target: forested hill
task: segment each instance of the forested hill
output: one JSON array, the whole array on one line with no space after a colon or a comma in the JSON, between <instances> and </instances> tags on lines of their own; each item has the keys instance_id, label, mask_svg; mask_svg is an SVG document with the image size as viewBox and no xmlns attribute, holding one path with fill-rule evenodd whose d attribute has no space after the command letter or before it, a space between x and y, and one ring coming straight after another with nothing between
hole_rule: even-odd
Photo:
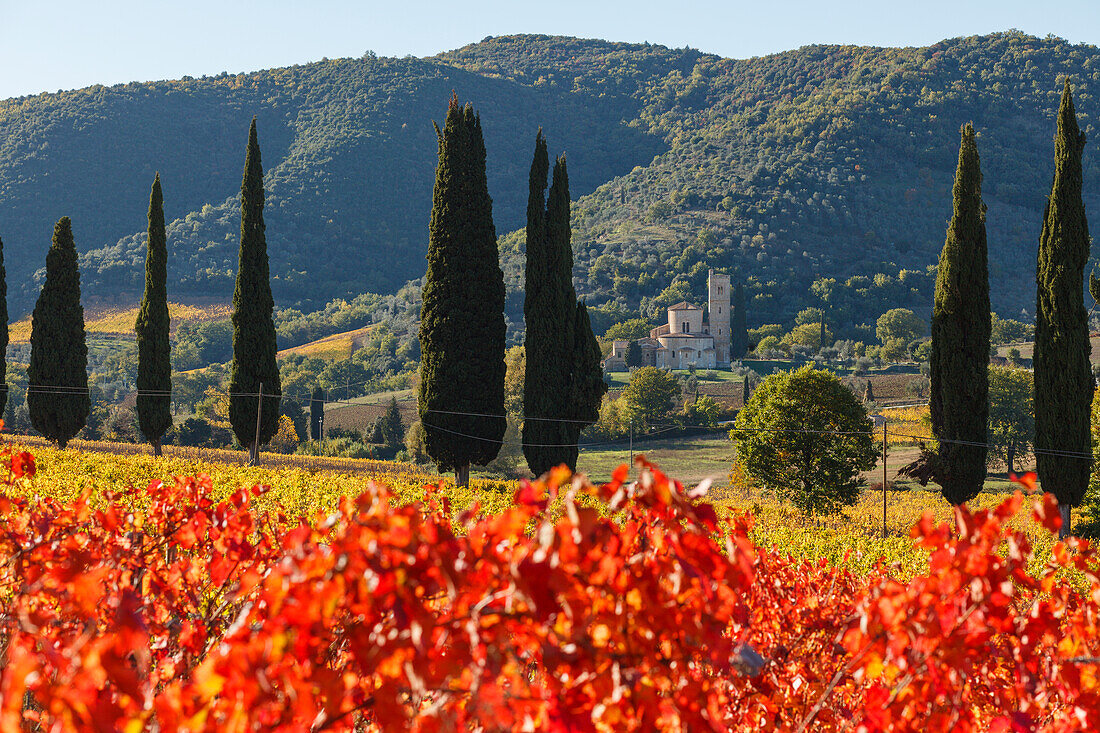
<instances>
[{"instance_id":1,"label":"forested hill","mask_svg":"<svg viewBox=\"0 0 1100 733\"><path fill-rule=\"evenodd\" d=\"M573 195L578 289L595 306L610 301L651 312L682 297L702 298L707 266L722 268L749 283L751 322L781 321L825 296L841 328L867 322L895 305L928 309L934 265L944 236L961 123L972 120L979 132L989 232L994 307L1004 316L1033 310L1035 246L1052 171L1054 118L1063 74L1073 77L1079 121L1091 140L1085 151L1086 207L1100 213L1100 144L1095 135L1100 106L1100 48L1009 32L905 49L815 46L765 57L733 61L693 50L538 36L492 38L431 59L342 59L252 74L88 89L0 102L0 234L8 251L9 291L26 308L36 290L28 275L41 265L54 219L72 215L88 293L139 296L148 187L157 169L164 184L173 282L183 295L228 295L232 289L238 225L236 206L248 119L257 114L269 189L267 228L277 303L311 305L361 291L392 292L422 271L435 156L434 119L440 119L452 89L479 109L485 127L490 187L510 285L521 284L522 234L530 157L536 128L543 125L553 151L567 151Z\"/></svg>"}]
</instances>

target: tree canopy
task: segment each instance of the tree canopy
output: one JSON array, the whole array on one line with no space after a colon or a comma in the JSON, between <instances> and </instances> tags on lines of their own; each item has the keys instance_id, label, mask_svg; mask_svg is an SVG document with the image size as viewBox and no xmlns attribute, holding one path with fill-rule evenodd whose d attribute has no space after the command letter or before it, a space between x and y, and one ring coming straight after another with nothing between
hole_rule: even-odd
<instances>
[{"instance_id":1,"label":"tree canopy","mask_svg":"<svg viewBox=\"0 0 1100 733\"><path fill-rule=\"evenodd\" d=\"M745 476L761 488L771 490L806 514L831 513L855 503L864 484L861 473L875 467L877 452L872 435L872 425L862 404L834 373L807 366L795 371L776 373L765 378L754 391L743 409L739 412L730 436L737 449L737 462Z\"/></svg>"}]
</instances>

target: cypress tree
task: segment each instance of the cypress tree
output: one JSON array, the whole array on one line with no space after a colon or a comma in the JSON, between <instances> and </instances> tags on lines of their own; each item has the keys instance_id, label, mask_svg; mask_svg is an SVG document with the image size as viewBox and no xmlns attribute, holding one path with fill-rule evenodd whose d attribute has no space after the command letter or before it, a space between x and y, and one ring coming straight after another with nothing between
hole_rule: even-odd
<instances>
[{"instance_id":1,"label":"cypress tree","mask_svg":"<svg viewBox=\"0 0 1100 733\"><path fill-rule=\"evenodd\" d=\"M636 340L631 340L629 343L625 359L626 365L629 367L640 367L642 364L642 354L639 342Z\"/></svg>"},{"instance_id":2,"label":"cypress tree","mask_svg":"<svg viewBox=\"0 0 1100 733\"><path fill-rule=\"evenodd\" d=\"M958 165L953 190L953 213L939 261L931 325L930 380L931 384L930 407L933 434L939 442L934 459L937 469L934 476L946 499L956 505L969 501L980 492L985 479L988 412L988 371L991 318L990 313L985 215L986 208L981 197L982 176L973 126L969 123L962 128Z\"/></svg>"},{"instance_id":3,"label":"cypress tree","mask_svg":"<svg viewBox=\"0 0 1100 733\"><path fill-rule=\"evenodd\" d=\"M525 303L525 348L524 421L522 437L524 452L530 470L537 476L564 462L575 468L576 448L570 445L574 431L570 424L569 405L562 398L569 393L576 314L576 297L572 282L572 259L568 180L564 156L556 160L548 199L543 202L548 164L546 144L540 129L536 139L536 148L530 174L528 212L528 232Z\"/></svg>"},{"instance_id":4,"label":"cypress tree","mask_svg":"<svg viewBox=\"0 0 1100 733\"><path fill-rule=\"evenodd\" d=\"M62 217L55 226L52 243L46 258L46 278L32 315L31 354L28 369L27 405L32 426L40 433L63 448L85 425L90 408L87 373L87 352L77 255L69 217Z\"/></svg>"},{"instance_id":5,"label":"cypress tree","mask_svg":"<svg viewBox=\"0 0 1100 733\"><path fill-rule=\"evenodd\" d=\"M421 357L418 409L424 433L425 450L440 470L454 470L458 485L468 485L470 464L485 465L498 455L506 427L504 399L506 326L504 317L505 291L485 170L486 155L480 119L469 104L462 108L453 94L442 131L437 126L438 158L429 231L428 264L423 290L419 338Z\"/></svg>"},{"instance_id":6,"label":"cypress tree","mask_svg":"<svg viewBox=\"0 0 1100 733\"><path fill-rule=\"evenodd\" d=\"M869 378L865 385L862 399L864 403L871 403L875 400L872 383Z\"/></svg>"},{"instance_id":7,"label":"cypress tree","mask_svg":"<svg viewBox=\"0 0 1100 733\"><path fill-rule=\"evenodd\" d=\"M1037 309L1034 356L1036 454L1039 479L1044 489L1056 495L1063 520L1062 537L1070 534L1070 508L1079 505L1089 484L1090 460L1065 456L1066 452L1092 455L1089 414L1094 386L1090 365L1090 345L1083 293L1084 269L1089 257L1090 242L1082 195L1082 154L1086 136L1079 130L1068 78L1061 99L1055 139L1055 170L1051 193L1047 202L1037 257Z\"/></svg>"},{"instance_id":8,"label":"cypress tree","mask_svg":"<svg viewBox=\"0 0 1100 733\"><path fill-rule=\"evenodd\" d=\"M0 239L0 420L2 418L8 397L8 387L6 381L6 350L9 342L8 317L6 298L7 287L3 256L3 243Z\"/></svg>"},{"instance_id":9,"label":"cypress tree","mask_svg":"<svg viewBox=\"0 0 1100 733\"><path fill-rule=\"evenodd\" d=\"M749 348L745 303L744 288L742 283L738 283L735 289L730 330L731 339L730 356L731 361L741 360L748 352Z\"/></svg>"},{"instance_id":10,"label":"cypress tree","mask_svg":"<svg viewBox=\"0 0 1100 733\"><path fill-rule=\"evenodd\" d=\"M383 442L388 446L393 447L397 447L401 445L404 437L405 430L397 403L396 397L391 397L391 402L382 418L380 425Z\"/></svg>"},{"instance_id":11,"label":"cypress tree","mask_svg":"<svg viewBox=\"0 0 1100 733\"><path fill-rule=\"evenodd\" d=\"M158 173L153 181L148 214L148 238L144 292L135 326L138 356L138 362L136 411L140 430L153 446L154 455L160 456L162 437L172 426L171 403L171 370L169 332L170 321L166 290L167 266L166 239L161 186Z\"/></svg>"},{"instance_id":12,"label":"cypress tree","mask_svg":"<svg viewBox=\"0 0 1100 733\"><path fill-rule=\"evenodd\" d=\"M241 230L238 268L233 303L233 359L230 374L230 422L239 444L250 446L250 463L258 462L260 445L266 444L277 433L281 387L276 355L276 335L273 320L273 308L263 214L264 202L263 172L255 118L251 121L241 192ZM257 441L257 410L261 385L263 396Z\"/></svg>"},{"instance_id":13,"label":"cypress tree","mask_svg":"<svg viewBox=\"0 0 1100 733\"><path fill-rule=\"evenodd\" d=\"M311 440L318 441L322 440L323 436L324 403L325 399L324 392L320 387L316 387L312 394L310 402L310 436Z\"/></svg>"}]
</instances>

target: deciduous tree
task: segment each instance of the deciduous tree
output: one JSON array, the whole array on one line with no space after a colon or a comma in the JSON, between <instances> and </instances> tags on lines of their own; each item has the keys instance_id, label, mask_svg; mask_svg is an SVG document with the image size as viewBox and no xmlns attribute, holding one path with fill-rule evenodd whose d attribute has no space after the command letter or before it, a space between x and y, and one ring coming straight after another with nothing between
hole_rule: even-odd
<instances>
[{"instance_id":1,"label":"deciduous tree","mask_svg":"<svg viewBox=\"0 0 1100 733\"><path fill-rule=\"evenodd\" d=\"M1006 467L1009 472L1014 471L1015 460L1029 454L1034 438L1034 420L1033 377L1028 370L990 365L988 378L989 416L988 440L989 444L988 463L998 462Z\"/></svg>"},{"instance_id":2,"label":"deciduous tree","mask_svg":"<svg viewBox=\"0 0 1100 733\"><path fill-rule=\"evenodd\" d=\"M763 380L738 415L730 437L737 449L737 462L743 473L760 487L771 489L806 514L831 513L856 502L864 482L861 473L876 466L877 451L872 435L872 425L862 404L833 372L806 366L796 371L775 373Z\"/></svg>"},{"instance_id":3,"label":"deciduous tree","mask_svg":"<svg viewBox=\"0 0 1100 733\"><path fill-rule=\"evenodd\" d=\"M681 392L680 382L669 372L650 365L635 370L631 373L629 385L623 390L622 397L626 404L636 427L640 428L648 423L668 416Z\"/></svg>"}]
</instances>

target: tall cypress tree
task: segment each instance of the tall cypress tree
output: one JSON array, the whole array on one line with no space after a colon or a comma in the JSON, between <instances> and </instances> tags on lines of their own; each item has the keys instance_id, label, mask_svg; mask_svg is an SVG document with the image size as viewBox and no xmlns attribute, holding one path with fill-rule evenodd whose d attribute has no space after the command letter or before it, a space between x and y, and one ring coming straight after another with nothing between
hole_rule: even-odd
<instances>
[{"instance_id":1,"label":"tall cypress tree","mask_svg":"<svg viewBox=\"0 0 1100 733\"><path fill-rule=\"evenodd\" d=\"M730 331L730 361L736 361L741 359L747 354L749 347L745 303L744 288L742 283L738 283L735 290L733 304Z\"/></svg>"},{"instance_id":2,"label":"tall cypress tree","mask_svg":"<svg viewBox=\"0 0 1100 733\"><path fill-rule=\"evenodd\" d=\"M6 381L6 350L9 342L8 317L6 298L7 287L3 256L3 243L0 239L0 420L2 418L8 397L8 387Z\"/></svg>"},{"instance_id":3,"label":"tall cypress tree","mask_svg":"<svg viewBox=\"0 0 1100 733\"><path fill-rule=\"evenodd\" d=\"M991 317L990 312L985 214L986 209L981 196L982 175L973 126L967 123L962 129L958 164L953 190L954 208L939 261L931 325L931 387L930 408L933 432L939 443L934 459L934 477L947 500L956 505L969 501L980 492L985 478L988 411L988 371Z\"/></svg>"},{"instance_id":4,"label":"tall cypress tree","mask_svg":"<svg viewBox=\"0 0 1100 733\"><path fill-rule=\"evenodd\" d=\"M544 201L548 168L547 146L540 129L536 138L536 147L529 178L527 261L525 275L525 359L523 449L530 470L537 476L562 463L575 463L576 449L571 447L570 405L562 397L569 394L575 320L576 300L572 282L572 260L568 181L564 157L556 160L548 200Z\"/></svg>"},{"instance_id":5,"label":"tall cypress tree","mask_svg":"<svg viewBox=\"0 0 1100 733\"><path fill-rule=\"evenodd\" d=\"M27 405L31 422L37 431L63 448L85 426L90 407L87 373L87 352L77 255L69 217L62 217L55 226L52 243L46 258L46 278L32 315L31 354L28 369Z\"/></svg>"},{"instance_id":6,"label":"tall cypress tree","mask_svg":"<svg viewBox=\"0 0 1100 733\"><path fill-rule=\"evenodd\" d=\"M486 155L480 119L469 104L461 108L455 95L451 97L443 130L437 129L438 159L429 232L428 265L423 291L419 337L421 357L418 409L424 433L426 452L441 470L454 470L458 485L468 485L470 465L486 465L499 453L506 427L504 380L506 327L504 317L505 291L485 170Z\"/></svg>"},{"instance_id":7,"label":"tall cypress tree","mask_svg":"<svg viewBox=\"0 0 1100 733\"><path fill-rule=\"evenodd\" d=\"M144 292L135 326L138 356L138 362L136 411L140 430L153 446L154 455L160 456L162 436L172 427L171 402L171 368L169 335L170 319L166 294L167 263L166 240L162 192L158 172L152 186L148 215L148 238Z\"/></svg>"},{"instance_id":8,"label":"tall cypress tree","mask_svg":"<svg viewBox=\"0 0 1100 733\"><path fill-rule=\"evenodd\" d=\"M1070 534L1070 508L1081 503L1089 483L1090 461L1066 456L1065 452L1092 455L1089 415L1094 383L1090 367L1090 343L1083 294L1084 269L1089 257L1090 242L1082 194L1082 154L1086 136L1079 130L1068 77L1061 98L1055 141L1055 170L1051 193L1047 202L1037 257L1037 309L1034 356L1036 456L1039 478L1044 490L1056 495L1063 520L1062 536Z\"/></svg>"},{"instance_id":9,"label":"tall cypress tree","mask_svg":"<svg viewBox=\"0 0 1100 733\"><path fill-rule=\"evenodd\" d=\"M263 172L255 118L251 121L241 192L241 230L238 268L233 303L233 360L230 373L230 422L239 444L250 446L250 463L258 462L260 445L266 444L277 433L281 387L276 354L276 335L273 320L273 307L263 213L264 203ZM257 440L257 407L261 407L259 428ZM262 407L258 397L262 386Z\"/></svg>"},{"instance_id":10,"label":"tall cypress tree","mask_svg":"<svg viewBox=\"0 0 1100 733\"><path fill-rule=\"evenodd\" d=\"M572 281L573 257L571 239L570 204L567 163L564 154L555 161L551 186L544 203L548 165L547 145L539 129L529 182L525 311L525 368L523 446L529 468L537 476L562 463L576 470L579 435L584 426L597 421L600 402L605 391L598 344L592 331L586 307L577 301ZM598 357L591 359L593 344Z\"/></svg>"}]
</instances>

